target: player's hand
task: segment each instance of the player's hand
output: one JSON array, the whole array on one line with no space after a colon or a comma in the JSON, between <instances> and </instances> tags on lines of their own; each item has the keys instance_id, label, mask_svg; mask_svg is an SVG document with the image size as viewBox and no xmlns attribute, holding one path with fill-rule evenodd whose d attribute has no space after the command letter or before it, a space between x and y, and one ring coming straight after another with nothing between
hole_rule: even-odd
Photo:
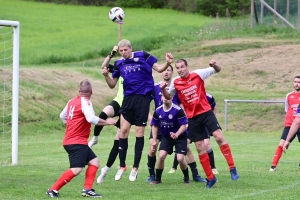
<instances>
[{"instance_id":1,"label":"player's hand","mask_svg":"<svg viewBox=\"0 0 300 200\"><path fill-rule=\"evenodd\" d=\"M113 118L109 118L105 121L110 125L115 125L116 124L116 120Z\"/></svg>"},{"instance_id":2,"label":"player's hand","mask_svg":"<svg viewBox=\"0 0 300 200\"><path fill-rule=\"evenodd\" d=\"M171 64L173 61L173 55L170 53L166 53L166 59L167 63Z\"/></svg>"},{"instance_id":3,"label":"player's hand","mask_svg":"<svg viewBox=\"0 0 300 200\"><path fill-rule=\"evenodd\" d=\"M102 75L107 76L108 76L109 72L109 71L106 67L102 69Z\"/></svg>"},{"instance_id":4,"label":"player's hand","mask_svg":"<svg viewBox=\"0 0 300 200\"><path fill-rule=\"evenodd\" d=\"M287 152L285 151L289 148L290 142L285 141L284 145L283 146L283 150L285 154Z\"/></svg>"},{"instance_id":5,"label":"player's hand","mask_svg":"<svg viewBox=\"0 0 300 200\"><path fill-rule=\"evenodd\" d=\"M167 87L168 85L168 83L164 81L163 80L160 84L160 88L163 89Z\"/></svg>"},{"instance_id":6,"label":"player's hand","mask_svg":"<svg viewBox=\"0 0 300 200\"><path fill-rule=\"evenodd\" d=\"M175 133L171 132L170 133L170 137L173 139L177 139L178 137Z\"/></svg>"},{"instance_id":7,"label":"player's hand","mask_svg":"<svg viewBox=\"0 0 300 200\"><path fill-rule=\"evenodd\" d=\"M114 57L115 55L118 50L118 46L114 46L112 50L108 55L110 58Z\"/></svg>"},{"instance_id":8,"label":"player's hand","mask_svg":"<svg viewBox=\"0 0 300 200\"><path fill-rule=\"evenodd\" d=\"M216 65L216 61L215 60L211 60L209 63L210 66L213 67Z\"/></svg>"}]
</instances>

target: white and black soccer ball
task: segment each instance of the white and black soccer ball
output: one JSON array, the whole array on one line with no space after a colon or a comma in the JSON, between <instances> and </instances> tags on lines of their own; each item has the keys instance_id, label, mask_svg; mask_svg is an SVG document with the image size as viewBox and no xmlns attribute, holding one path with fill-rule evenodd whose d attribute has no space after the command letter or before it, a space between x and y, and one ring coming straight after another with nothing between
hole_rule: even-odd
<instances>
[{"instance_id":1,"label":"white and black soccer ball","mask_svg":"<svg viewBox=\"0 0 300 200\"><path fill-rule=\"evenodd\" d=\"M109 17L113 22L118 23L123 21L125 17L125 14L123 9L119 7L116 7L112 8L109 12Z\"/></svg>"}]
</instances>

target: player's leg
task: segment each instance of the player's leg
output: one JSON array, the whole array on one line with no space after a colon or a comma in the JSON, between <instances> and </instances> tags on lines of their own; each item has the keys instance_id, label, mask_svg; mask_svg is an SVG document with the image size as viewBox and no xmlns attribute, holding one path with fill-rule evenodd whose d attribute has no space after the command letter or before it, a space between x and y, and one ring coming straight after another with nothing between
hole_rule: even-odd
<instances>
[{"instance_id":1,"label":"player's leg","mask_svg":"<svg viewBox=\"0 0 300 200\"><path fill-rule=\"evenodd\" d=\"M135 181L137 177L140 161L142 157L142 154L144 146L144 136L145 128L147 125L149 111L150 109L151 96L150 94L148 95L134 95L132 98L131 107L133 111L131 116L133 119L132 124L135 125L135 129L136 139L135 145L134 162L132 170L130 174L129 179L131 181Z\"/></svg>"},{"instance_id":2,"label":"player's leg","mask_svg":"<svg viewBox=\"0 0 300 200\"><path fill-rule=\"evenodd\" d=\"M284 127L284 129L283 129L280 141L276 149L273 157L271 169L270 167L269 171L271 172L275 172L279 161L282 155L283 149L284 148L282 148L285 141L287 137L288 133L290 129L290 127ZM290 143L291 142L294 140L294 139L296 135L291 139Z\"/></svg>"},{"instance_id":3,"label":"player's leg","mask_svg":"<svg viewBox=\"0 0 300 200\"><path fill-rule=\"evenodd\" d=\"M82 196L86 197L99 198L103 196L95 192L94 188L93 190L93 185L96 175L98 169L100 165L99 160L94 153L90 148L88 148L88 152L86 162L88 165L87 170L86 168L85 178L84 187L82 191Z\"/></svg>"},{"instance_id":4,"label":"player's leg","mask_svg":"<svg viewBox=\"0 0 300 200\"><path fill-rule=\"evenodd\" d=\"M168 173L172 173L171 174L176 172L178 164L179 164L177 159L176 152L174 155L173 161L173 165L171 169L170 169Z\"/></svg>"},{"instance_id":5,"label":"player's leg","mask_svg":"<svg viewBox=\"0 0 300 200\"><path fill-rule=\"evenodd\" d=\"M82 145L79 146L77 145L68 145L64 147L69 156L70 168L61 174L61 175L51 187L47 190L46 194L50 197L54 197L54 198L58 197L59 190L65 185L71 181L76 175L80 174L86 162L86 158L87 154L86 155L87 150L83 150Z\"/></svg>"},{"instance_id":6,"label":"player's leg","mask_svg":"<svg viewBox=\"0 0 300 200\"><path fill-rule=\"evenodd\" d=\"M182 172L184 177L183 180L185 184L189 184L190 182L188 168L187 164L184 158L187 154L188 149L187 147L188 145L187 140L187 136L185 137L181 136L183 137L180 137L175 140L174 141L176 156ZM198 174L198 171L197 172Z\"/></svg>"},{"instance_id":7,"label":"player's leg","mask_svg":"<svg viewBox=\"0 0 300 200\"><path fill-rule=\"evenodd\" d=\"M119 127L117 133L115 137L113 146L109 154L108 160L107 161L106 166L104 166L101 170L101 172L98 178L97 179L97 183L101 183L103 182L106 175L109 171L111 167L114 163L118 155L119 151L119 138L120 130Z\"/></svg>"},{"instance_id":8,"label":"player's leg","mask_svg":"<svg viewBox=\"0 0 300 200\"><path fill-rule=\"evenodd\" d=\"M99 119L100 118L105 120L110 117L114 117L115 113L114 111L114 107L111 104L114 102L110 102L112 103L110 104L105 107L99 115ZM103 126L94 126L94 135L93 137L88 144L89 147L92 148L92 146L98 143L98 138L103 128ZM120 107L117 103L116 104Z\"/></svg>"},{"instance_id":9,"label":"player's leg","mask_svg":"<svg viewBox=\"0 0 300 200\"><path fill-rule=\"evenodd\" d=\"M196 182L207 182L206 180L199 175L196 162L195 161L194 155L193 154L190 148L189 143L190 145L190 141L191 140L187 139L187 152L185 157L186 159L186 161L191 170L193 179Z\"/></svg>"},{"instance_id":10,"label":"player's leg","mask_svg":"<svg viewBox=\"0 0 300 200\"><path fill-rule=\"evenodd\" d=\"M214 153L212 148L210 144L210 138L206 138L208 139L204 139L204 141L207 153L208 153L209 158L211 167L214 174L219 174L218 170L216 168L215 164Z\"/></svg>"},{"instance_id":11,"label":"player's leg","mask_svg":"<svg viewBox=\"0 0 300 200\"><path fill-rule=\"evenodd\" d=\"M150 144L148 155L148 160L147 164L149 173L149 178L145 181L147 182L151 182L155 180L155 170L156 158L156 154L159 142L160 142L161 138L161 133L160 135L159 133L158 138L156 142L156 146L154 146L152 147L156 150L155 151L151 151L151 146ZM150 136L149 141L151 145L153 140L152 135L152 131L150 131Z\"/></svg>"},{"instance_id":12,"label":"player's leg","mask_svg":"<svg viewBox=\"0 0 300 200\"><path fill-rule=\"evenodd\" d=\"M208 130L213 135L215 140L218 144L220 148L221 152L226 160L229 167L230 172L232 181L233 180L237 180L239 177L239 176L236 169L231 149L225 138L223 134L220 126L216 118L216 117L212 111L209 111L203 114L205 118L203 122L205 126Z\"/></svg>"}]
</instances>

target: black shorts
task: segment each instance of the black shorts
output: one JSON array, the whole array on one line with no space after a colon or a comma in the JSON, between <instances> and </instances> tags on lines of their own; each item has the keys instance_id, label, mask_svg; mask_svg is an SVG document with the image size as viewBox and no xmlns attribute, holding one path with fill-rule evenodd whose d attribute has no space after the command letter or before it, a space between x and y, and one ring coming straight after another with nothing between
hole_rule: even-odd
<instances>
[{"instance_id":1,"label":"black shorts","mask_svg":"<svg viewBox=\"0 0 300 200\"><path fill-rule=\"evenodd\" d=\"M208 137L208 139L212 136L213 136L212 132L209 132L208 128L206 126L205 128L206 132Z\"/></svg>"},{"instance_id":2,"label":"black shorts","mask_svg":"<svg viewBox=\"0 0 300 200\"><path fill-rule=\"evenodd\" d=\"M162 135L162 131L161 133L160 129L158 129L158 133L157 138L160 142L161 141ZM152 139L153 138L152 133L152 129L150 129L150 134L149 139Z\"/></svg>"},{"instance_id":3,"label":"black shorts","mask_svg":"<svg viewBox=\"0 0 300 200\"><path fill-rule=\"evenodd\" d=\"M118 102L114 100L109 104L109 105L113 107L114 112L114 116L112 117L120 116L120 113L119 114L120 110L120 106ZM120 128L120 117L119 118L115 125L117 128Z\"/></svg>"},{"instance_id":4,"label":"black shorts","mask_svg":"<svg viewBox=\"0 0 300 200\"><path fill-rule=\"evenodd\" d=\"M64 145L64 148L68 154L70 164L70 168L83 168L88 162L97 157L94 153L89 147L88 145L76 144L72 144L74 145Z\"/></svg>"},{"instance_id":5,"label":"black shorts","mask_svg":"<svg viewBox=\"0 0 300 200\"><path fill-rule=\"evenodd\" d=\"M192 118L189 118L188 121L188 136L191 141L194 142L202 140L209 138L206 130L207 128L208 132L212 133L217 130L221 128L213 112L210 109L210 111L200 114Z\"/></svg>"},{"instance_id":6,"label":"black shorts","mask_svg":"<svg viewBox=\"0 0 300 200\"><path fill-rule=\"evenodd\" d=\"M284 127L282 134L281 139L286 140L288 133L290 129L290 127ZM291 138L290 143L295 139L295 138L297 134L298 140L299 143L300 141L300 130L299 128L295 135Z\"/></svg>"},{"instance_id":7,"label":"black shorts","mask_svg":"<svg viewBox=\"0 0 300 200\"><path fill-rule=\"evenodd\" d=\"M160 145L159 150L163 150L167 152L168 154L172 154L173 153L173 147L175 147L175 151L174 152L177 154L181 154L186 155L187 151L187 135L183 135L176 139L172 139L171 137L163 136L162 136Z\"/></svg>"},{"instance_id":8,"label":"black shorts","mask_svg":"<svg viewBox=\"0 0 300 200\"><path fill-rule=\"evenodd\" d=\"M122 114L126 121L128 121L131 125L142 126L146 126L147 124L150 107L151 97L150 93L146 95L134 95L126 96L124 97L122 105L120 109L120 114Z\"/></svg>"}]
</instances>

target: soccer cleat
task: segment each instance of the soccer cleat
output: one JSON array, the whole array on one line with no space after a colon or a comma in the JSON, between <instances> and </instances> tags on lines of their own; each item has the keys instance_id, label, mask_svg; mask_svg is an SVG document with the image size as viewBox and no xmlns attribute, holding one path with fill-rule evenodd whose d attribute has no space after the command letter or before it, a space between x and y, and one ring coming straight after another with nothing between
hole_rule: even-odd
<instances>
[{"instance_id":1,"label":"soccer cleat","mask_svg":"<svg viewBox=\"0 0 300 200\"><path fill-rule=\"evenodd\" d=\"M148 179L147 178L146 182L150 182L148 183L155 181L155 175L150 175Z\"/></svg>"},{"instance_id":2,"label":"soccer cleat","mask_svg":"<svg viewBox=\"0 0 300 200\"><path fill-rule=\"evenodd\" d=\"M162 181L160 180L153 180L153 181L149 183L152 185L156 185L162 183Z\"/></svg>"},{"instance_id":3,"label":"soccer cleat","mask_svg":"<svg viewBox=\"0 0 300 200\"><path fill-rule=\"evenodd\" d=\"M97 194L94 189L87 190L83 189L82 192L82 196L85 197L98 198L102 198L102 195L101 194Z\"/></svg>"},{"instance_id":4,"label":"soccer cleat","mask_svg":"<svg viewBox=\"0 0 300 200\"><path fill-rule=\"evenodd\" d=\"M218 170L215 168L212 169L213 174L219 174Z\"/></svg>"},{"instance_id":5,"label":"soccer cleat","mask_svg":"<svg viewBox=\"0 0 300 200\"><path fill-rule=\"evenodd\" d=\"M48 195L48 197L54 198L58 198L59 193L58 192L54 192L52 189L51 192L49 188L46 192L46 195Z\"/></svg>"},{"instance_id":6,"label":"soccer cleat","mask_svg":"<svg viewBox=\"0 0 300 200\"><path fill-rule=\"evenodd\" d=\"M121 179L123 174L127 169L127 166L123 167L119 167L119 168L115 176L115 180L117 180L117 181Z\"/></svg>"},{"instance_id":7,"label":"soccer cleat","mask_svg":"<svg viewBox=\"0 0 300 200\"><path fill-rule=\"evenodd\" d=\"M101 172L98 178L97 179L97 183L101 184L104 180L105 177L109 170L109 168L105 167L104 166L101 170Z\"/></svg>"},{"instance_id":8,"label":"soccer cleat","mask_svg":"<svg viewBox=\"0 0 300 200\"><path fill-rule=\"evenodd\" d=\"M205 182L206 183L207 182L206 179L202 178L202 177L198 175L193 177L193 181L198 182Z\"/></svg>"},{"instance_id":9,"label":"soccer cleat","mask_svg":"<svg viewBox=\"0 0 300 200\"><path fill-rule=\"evenodd\" d=\"M176 172L176 169L175 168L171 168L169 172L167 172L171 174Z\"/></svg>"},{"instance_id":10,"label":"soccer cleat","mask_svg":"<svg viewBox=\"0 0 300 200\"><path fill-rule=\"evenodd\" d=\"M131 181L135 181L137 177L138 173L138 170L133 168L129 176L129 180Z\"/></svg>"},{"instance_id":11,"label":"soccer cleat","mask_svg":"<svg viewBox=\"0 0 300 200\"><path fill-rule=\"evenodd\" d=\"M236 180L240 177L239 176L237 172L236 167L234 167L230 169L231 178L232 180Z\"/></svg>"},{"instance_id":12,"label":"soccer cleat","mask_svg":"<svg viewBox=\"0 0 300 200\"><path fill-rule=\"evenodd\" d=\"M272 167L268 170L271 172L275 172L276 170L276 166L270 166Z\"/></svg>"},{"instance_id":13,"label":"soccer cleat","mask_svg":"<svg viewBox=\"0 0 300 200\"><path fill-rule=\"evenodd\" d=\"M217 178L215 177L211 180L206 179L207 181L206 188L208 188L208 189L213 187L213 185L217 182Z\"/></svg>"},{"instance_id":14,"label":"soccer cleat","mask_svg":"<svg viewBox=\"0 0 300 200\"><path fill-rule=\"evenodd\" d=\"M190 180L189 177L184 177L183 181L184 179L184 184L190 184Z\"/></svg>"},{"instance_id":15,"label":"soccer cleat","mask_svg":"<svg viewBox=\"0 0 300 200\"><path fill-rule=\"evenodd\" d=\"M89 147L91 148L98 143L98 140L97 140L93 138L88 144Z\"/></svg>"}]
</instances>

